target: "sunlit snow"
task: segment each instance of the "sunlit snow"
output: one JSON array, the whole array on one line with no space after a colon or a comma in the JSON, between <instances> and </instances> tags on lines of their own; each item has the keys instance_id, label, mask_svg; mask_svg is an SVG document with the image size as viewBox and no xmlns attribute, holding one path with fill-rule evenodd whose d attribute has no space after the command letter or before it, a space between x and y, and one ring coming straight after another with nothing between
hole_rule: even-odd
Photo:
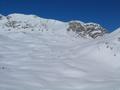
<instances>
[{"instance_id":1,"label":"sunlit snow","mask_svg":"<svg viewBox=\"0 0 120 90\"><path fill-rule=\"evenodd\" d=\"M86 39L81 37L77 37L71 32L67 32L66 28L68 27L68 23L49 19L43 19L36 16L30 15L26 15L12 14L12 19L10 20L21 22L20 26L16 29L9 27L3 25L8 21L4 16L0 21L0 90L120 90L120 40L119 42L120 34L120 28L114 32L97 39ZM31 26L22 30L21 28L27 21Z\"/></svg>"}]
</instances>

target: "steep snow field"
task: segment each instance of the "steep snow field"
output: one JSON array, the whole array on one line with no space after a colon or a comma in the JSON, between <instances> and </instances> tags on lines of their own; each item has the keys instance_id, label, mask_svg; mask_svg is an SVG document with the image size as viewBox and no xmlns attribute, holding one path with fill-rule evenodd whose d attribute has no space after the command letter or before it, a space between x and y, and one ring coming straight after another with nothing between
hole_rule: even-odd
<instances>
[{"instance_id":1,"label":"steep snow field","mask_svg":"<svg viewBox=\"0 0 120 90\"><path fill-rule=\"evenodd\" d=\"M37 16L35 20L32 15L26 15L12 14L10 20L19 21L23 21L19 23L16 27L10 26L3 26L8 22L5 16L1 17L4 18L0 20L0 90L120 90L120 29L119 29L112 33L106 35L100 38L95 39L78 37L73 32L69 32L66 30L68 27L68 23L54 20L50 20L44 19L38 17ZM28 29L23 27L26 21L30 23Z\"/></svg>"}]
</instances>

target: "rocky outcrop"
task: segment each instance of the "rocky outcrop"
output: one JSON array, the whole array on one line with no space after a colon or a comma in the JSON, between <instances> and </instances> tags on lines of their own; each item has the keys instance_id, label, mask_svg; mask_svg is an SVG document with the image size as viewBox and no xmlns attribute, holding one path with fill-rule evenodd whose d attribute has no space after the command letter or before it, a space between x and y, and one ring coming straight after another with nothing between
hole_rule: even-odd
<instances>
[{"instance_id":1,"label":"rocky outcrop","mask_svg":"<svg viewBox=\"0 0 120 90\"><path fill-rule=\"evenodd\" d=\"M107 34L107 30L102 27L98 24L94 23L81 23L77 21L73 21L69 22L69 28L68 26L67 31L72 31L76 33L78 35L82 37L87 37L85 38L89 37L94 38L94 39L98 37L103 36L106 32Z\"/></svg>"},{"instance_id":2,"label":"rocky outcrop","mask_svg":"<svg viewBox=\"0 0 120 90\"><path fill-rule=\"evenodd\" d=\"M12 31L16 30L17 31L34 31L34 30L38 31L42 31L43 29L46 30L47 30L47 26L45 22L47 22L43 20L43 21L42 23L41 19L34 15L28 15L16 14L12 14L7 16L0 15L0 28L3 28L5 30Z\"/></svg>"}]
</instances>

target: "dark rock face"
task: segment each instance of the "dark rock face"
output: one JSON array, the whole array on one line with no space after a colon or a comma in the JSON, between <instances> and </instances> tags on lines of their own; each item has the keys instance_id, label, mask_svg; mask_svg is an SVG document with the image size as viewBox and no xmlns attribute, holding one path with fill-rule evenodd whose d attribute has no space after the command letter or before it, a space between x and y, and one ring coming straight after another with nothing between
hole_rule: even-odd
<instances>
[{"instance_id":1,"label":"dark rock face","mask_svg":"<svg viewBox=\"0 0 120 90\"><path fill-rule=\"evenodd\" d=\"M94 38L94 39L98 37L103 36L106 32L107 34L107 30L102 27L98 24L92 23L85 23L81 24L80 22L75 21L71 21L69 24L69 28L68 26L67 31L72 31L76 33L77 34L82 37L87 37L85 38L89 37Z\"/></svg>"}]
</instances>

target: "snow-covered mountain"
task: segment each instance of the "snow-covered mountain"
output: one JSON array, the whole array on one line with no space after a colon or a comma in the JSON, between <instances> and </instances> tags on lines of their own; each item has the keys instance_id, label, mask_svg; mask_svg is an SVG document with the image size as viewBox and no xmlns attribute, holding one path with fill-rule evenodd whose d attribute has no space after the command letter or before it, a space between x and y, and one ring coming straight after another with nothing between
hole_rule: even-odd
<instances>
[{"instance_id":1,"label":"snow-covered mountain","mask_svg":"<svg viewBox=\"0 0 120 90\"><path fill-rule=\"evenodd\" d=\"M109 34L108 31L98 24L94 23L86 23L79 21L62 22L60 21L49 19L44 19L34 15L13 14L6 16L0 15L0 90L120 90L120 28Z\"/></svg>"},{"instance_id":2,"label":"snow-covered mountain","mask_svg":"<svg viewBox=\"0 0 120 90\"><path fill-rule=\"evenodd\" d=\"M87 38L87 37L90 38L96 38L100 36L103 36L106 32L107 34L107 30L106 30L98 24L94 23L85 23L78 21L71 21L67 23L54 20L44 19L34 15L30 15L16 14L10 14L12 15L4 16L0 15L0 28L5 30L8 31L48 31L52 30L56 31L56 29L64 29L64 31L73 31L71 32L78 35L76 36L79 36Z\"/></svg>"}]
</instances>

